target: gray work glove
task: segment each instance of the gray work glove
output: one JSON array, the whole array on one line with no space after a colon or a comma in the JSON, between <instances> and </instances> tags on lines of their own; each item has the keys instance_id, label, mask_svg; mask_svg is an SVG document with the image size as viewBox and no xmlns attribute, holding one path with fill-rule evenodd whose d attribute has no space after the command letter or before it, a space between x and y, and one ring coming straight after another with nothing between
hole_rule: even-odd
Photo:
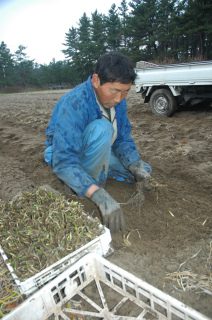
<instances>
[{"instance_id":1,"label":"gray work glove","mask_svg":"<svg viewBox=\"0 0 212 320\"><path fill-rule=\"evenodd\" d=\"M144 180L144 187L146 190L150 190L152 188L149 185L151 178L150 174L146 171L144 165L142 161L140 161L133 163L129 168L129 169L132 173L134 175L135 179L138 182L142 182L140 181Z\"/></svg>"},{"instance_id":2,"label":"gray work glove","mask_svg":"<svg viewBox=\"0 0 212 320\"><path fill-rule=\"evenodd\" d=\"M111 233L116 233L120 231L125 232L125 219L124 215L120 206L104 189L100 188L94 192L91 196L90 198L99 208L102 214L103 220L103 224L110 229Z\"/></svg>"}]
</instances>

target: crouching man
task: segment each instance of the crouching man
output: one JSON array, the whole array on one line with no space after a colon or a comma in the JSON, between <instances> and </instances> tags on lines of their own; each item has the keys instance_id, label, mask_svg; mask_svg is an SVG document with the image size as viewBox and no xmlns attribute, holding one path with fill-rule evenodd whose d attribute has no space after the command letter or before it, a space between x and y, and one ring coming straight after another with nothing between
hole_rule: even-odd
<instances>
[{"instance_id":1,"label":"crouching man","mask_svg":"<svg viewBox=\"0 0 212 320\"><path fill-rule=\"evenodd\" d=\"M55 106L50 122L46 130L47 139L45 141L45 161L52 167L53 171L57 176L60 179L80 196L86 196L98 206L101 212L103 220L103 224L110 228L112 233L121 231L125 232L125 220L124 215L120 206L104 189L107 178L128 182L145 180L147 183L152 169L140 159L137 148L131 134L131 128L127 114L127 108L126 97L136 76L133 66L129 59L124 55L118 52L111 52L103 55L97 61L94 72L85 82L79 85L63 96Z\"/></svg>"}]
</instances>

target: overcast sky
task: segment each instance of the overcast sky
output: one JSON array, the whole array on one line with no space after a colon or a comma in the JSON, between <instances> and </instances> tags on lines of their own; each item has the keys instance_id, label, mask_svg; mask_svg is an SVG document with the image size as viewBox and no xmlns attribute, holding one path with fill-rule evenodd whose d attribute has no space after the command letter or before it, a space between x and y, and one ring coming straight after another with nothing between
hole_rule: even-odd
<instances>
[{"instance_id":1,"label":"overcast sky","mask_svg":"<svg viewBox=\"0 0 212 320\"><path fill-rule=\"evenodd\" d=\"M88 17L97 9L98 13L103 13L107 15L112 4L115 3L117 7L121 5L121 0L0 0L0 44L3 40L12 53L18 50L18 46L22 45L28 48L25 51L29 59L35 59L35 62L42 64L49 64L54 57L56 61L65 59L65 55L60 51L66 48L61 44L65 42L65 35L72 26L77 27L77 24L85 11Z\"/></svg>"}]
</instances>

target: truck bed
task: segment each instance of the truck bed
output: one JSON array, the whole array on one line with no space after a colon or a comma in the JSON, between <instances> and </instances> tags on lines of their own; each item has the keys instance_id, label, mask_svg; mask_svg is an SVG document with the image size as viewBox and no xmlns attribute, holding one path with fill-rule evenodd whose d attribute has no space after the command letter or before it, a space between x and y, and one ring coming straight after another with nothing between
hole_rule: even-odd
<instances>
[{"instance_id":1,"label":"truck bed","mask_svg":"<svg viewBox=\"0 0 212 320\"><path fill-rule=\"evenodd\" d=\"M141 87L150 86L178 86L212 85L212 61L203 61L201 62L196 62L176 64L162 65L157 65L148 67L140 68L135 68L135 70L137 77L135 81L136 88L136 92L140 92Z\"/></svg>"}]
</instances>

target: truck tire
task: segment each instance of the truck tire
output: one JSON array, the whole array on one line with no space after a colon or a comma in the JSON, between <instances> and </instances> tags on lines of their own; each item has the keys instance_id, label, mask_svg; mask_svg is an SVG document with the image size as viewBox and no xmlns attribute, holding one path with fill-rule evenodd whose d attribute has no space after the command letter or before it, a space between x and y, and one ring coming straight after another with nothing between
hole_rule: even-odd
<instances>
[{"instance_id":1,"label":"truck tire","mask_svg":"<svg viewBox=\"0 0 212 320\"><path fill-rule=\"evenodd\" d=\"M154 91L150 99L150 107L152 112L157 115L165 115L169 117L173 115L177 109L177 103L176 99L168 89L159 89L155 91Z\"/></svg>"}]
</instances>

